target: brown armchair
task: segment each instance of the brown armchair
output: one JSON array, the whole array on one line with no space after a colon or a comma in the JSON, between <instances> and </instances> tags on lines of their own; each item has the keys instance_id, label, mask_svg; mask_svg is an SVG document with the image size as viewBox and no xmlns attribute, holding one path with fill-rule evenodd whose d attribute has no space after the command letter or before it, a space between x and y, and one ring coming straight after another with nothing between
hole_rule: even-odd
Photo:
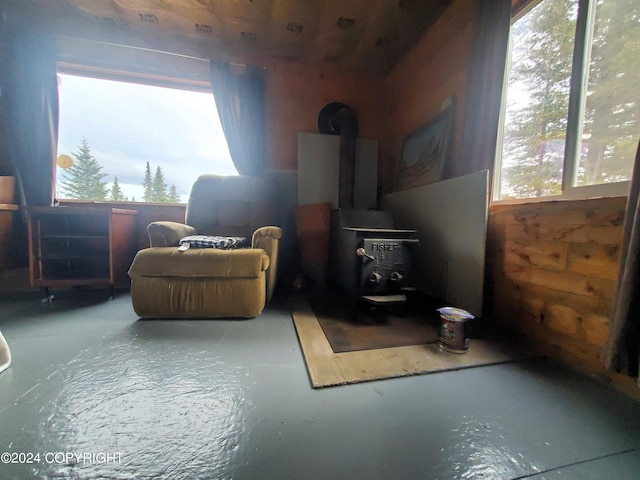
<instances>
[{"instance_id":1,"label":"brown armchair","mask_svg":"<svg viewBox=\"0 0 640 480\"><path fill-rule=\"evenodd\" d=\"M277 208L273 186L261 177L202 175L193 185L186 211L185 224L173 222L154 222L147 227L151 247L138 252L129 271L133 308L141 318L193 318L254 317L260 314L272 295L276 279L279 240L283 231L276 225ZM181 238L192 235L210 235L230 237L244 237L251 240L250 247L227 250L211 248L190 248L184 252L177 249Z\"/></svg>"}]
</instances>

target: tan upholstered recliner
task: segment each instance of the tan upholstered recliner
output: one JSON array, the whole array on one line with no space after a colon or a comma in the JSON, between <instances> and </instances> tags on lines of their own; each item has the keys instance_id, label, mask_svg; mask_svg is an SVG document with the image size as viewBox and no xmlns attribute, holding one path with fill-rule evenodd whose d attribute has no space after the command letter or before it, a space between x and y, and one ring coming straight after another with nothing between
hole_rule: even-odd
<instances>
[{"instance_id":1,"label":"tan upholstered recliner","mask_svg":"<svg viewBox=\"0 0 640 480\"><path fill-rule=\"evenodd\" d=\"M278 245L282 232L276 225L276 202L273 187L268 181L259 177L202 175L193 185L186 211L185 224L173 222L153 222L148 227L151 247L138 252L130 268L132 304L135 311L141 318L191 318L254 317L260 314L273 293L276 277ZM241 236L251 240L250 248L226 250L211 248L190 248L185 251L178 250L179 239L192 235Z\"/></svg>"}]
</instances>

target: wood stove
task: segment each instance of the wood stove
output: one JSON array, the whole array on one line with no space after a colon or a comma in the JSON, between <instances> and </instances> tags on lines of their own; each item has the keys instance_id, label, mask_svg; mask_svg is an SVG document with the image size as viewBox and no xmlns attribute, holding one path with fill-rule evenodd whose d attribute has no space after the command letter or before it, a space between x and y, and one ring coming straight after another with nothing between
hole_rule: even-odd
<instances>
[{"instance_id":1,"label":"wood stove","mask_svg":"<svg viewBox=\"0 0 640 480\"><path fill-rule=\"evenodd\" d=\"M415 230L395 229L390 213L376 210L359 210L337 209L332 212L330 235L329 273L332 279L349 297L352 308L352 314L355 315L359 302L365 302L370 305L379 306L394 304L404 304L407 300L406 293L415 290L411 282L411 249L418 244Z\"/></svg>"},{"instance_id":2,"label":"wood stove","mask_svg":"<svg viewBox=\"0 0 640 480\"><path fill-rule=\"evenodd\" d=\"M371 306L377 306L406 303L407 299L405 293L416 289L412 287L410 275L411 259L411 248L418 243L414 230L403 230L394 228L392 217L389 213L377 210L362 210L354 208L354 188L355 144L358 128L356 113L349 107L336 101L327 105L321 110L318 120L319 132L324 133L341 134L338 208L332 212L330 230L329 262L328 269L330 278L349 296L353 316L357 315L357 308L360 302L366 302Z\"/></svg>"}]
</instances>

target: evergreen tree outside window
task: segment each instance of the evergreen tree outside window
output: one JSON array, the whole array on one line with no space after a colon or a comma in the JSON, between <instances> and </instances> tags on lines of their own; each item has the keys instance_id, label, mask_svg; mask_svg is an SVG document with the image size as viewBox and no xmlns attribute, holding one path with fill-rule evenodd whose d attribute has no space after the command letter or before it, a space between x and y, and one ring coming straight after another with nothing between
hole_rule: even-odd
<instances>
[{"instance_id":1,"label":"evergreen tree outside window","mask_svg":"<svg viewBox=\"0 0 640 480\"><path fill-rule=\"evenodd\" d=\"M580 156L575 175L575 184L579 186L599 184L629 180L640 133L640 94L638 90L640 83L640 3L636 0L601 0L592 4L589 21L589 35L592 39L588 46L589 51L584 94L584 104L580 121Z\"/></svg>"},{"instance_id":2,"label":"evergreen tree outside window","mask_svg":"<svg viewBox=\"0 0 640 480\"><path fill-rule=\"evenodd\" d=\"M145 202L153 202L153 181L152 179L150 163L146 161L145 176L143 184L144 190L144 198L143 196Z\"/></svg>"},{"instance_id":3,"label":"evergreen tree outside window","mask_svg":"<svg viewBox=\"0 0 640 480\"><path fill-rule=\"evenodd\" d=\"M103 179L109 175L102 171L102 167L91 153L91 149L86 139L82 138L82 143L78 146L78 150L72 154L75 159L73 164L63 175L63 180L60 185L62 193L68 198L84 200L89 200L104 201L107 197L107 184Z\"/></svg>"},{"instance_id":4,"label":"evergreen tree outside window","mask_svg":"<svg viewBox=\"0 0 640 480\"><path fill-rule=\"evenodd\" d=\"M627 189L640 129L640 100L636 87L640 82L640 3L636 0L543 0L535 2L512 22L507 85L504 97L502 123L496 161L494 200L559 196L568 198L585 198L591 196L625 194Z\"/></svg>"},{"instance_id":5,"label":"evergreen tree outside window","mask_svg":"<svg viewBox=\"0 0 640 480\"><path fill-rule=\"evenodd\" d=\"M168 201L172 203L176 203L180 202L180 196L175 185L176 184L172 184L169 189L168 197Z\"/></svg>"},{"instance_id":6,"label":"evergreen tree outside window","mask_svg":"<svg viewBox=\"0 0 640 480\"><path fill-rule=\"evenodd\" d=\"M156 170L152 185L152 202L164 202L167 197L168 192L167 187L161 167L158 166Z\"/></svg>"},{"instance_id":7,"label":"evergreen tree outside window","mask_svg":"<svg viewBox=\"0 0 640 480\"><path fill-rule=\"evenodd\" d=\"M110 192L110 196L109 200L114 201L126 201L128 200L124 195L121 189L118 181L117 176L114 179Z\"/></svg>"}]
</instances>

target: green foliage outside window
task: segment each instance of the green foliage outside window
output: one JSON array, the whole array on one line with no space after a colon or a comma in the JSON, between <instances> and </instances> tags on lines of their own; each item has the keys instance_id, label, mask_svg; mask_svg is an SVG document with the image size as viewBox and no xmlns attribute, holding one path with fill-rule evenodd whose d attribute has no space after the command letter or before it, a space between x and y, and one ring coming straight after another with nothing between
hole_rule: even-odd
<instances>
[{"instance_id":1,"label":"green foliage outside window","mask_svg":"<svg viewBox=\"0 0 640 480\"><path fill-rule=\"evenodd\" d=\"M578 0L543 0L512 24L511 56L502 150L501 198L516 198L537 197L562 194L562 188L573 58L576 41L576 25L578 13ZM588 63L585 70L582 115L577 124L579 141L573 185L578 186L617 182L629 179L638 133L640 110L636 87L640 82L640 3L636 0L592 0L590 8L594 9L592 34L586 41Z\"/></svg>"},{"instance_id":2,"label":"green foliage outside window","mask_svg":"<svg viewBox=\"0 0 640 480\"><path fill-rule=\"evenodd\" d=\"M78 151L72 153L75 159L73 165L62 174L64 179L61 183L61 191L68 198L87 200L103 201L107 199L107 183L103 180L109 174L102 172L102 167L91 153L90 147L84 138L78 147Z\"/></svg>"},{"instance_id":3,"label":"green foliage outside window","mask_svg":"<svg viewBox=\"0 0 640 480\"><path fill-rule=\"evenodd\" d=\"M64 198L93 201L102 201L135 202L134 198L129 199L123 193L117 178L115 176L111 187L107 188L107 183L104 179L110 175L102 171L103 168L92 154L91 149L86 139L83 139L76 152L72 153L75 159L73 165L62 173L63 180L60 184L60 192ZM159 165L153 177L151 175L151 165L147 162L143 181L144 193L143 202L166 203L179 203L181 200L175 184L167 185L162 169Z\"/></svg>"}]
</instances>

